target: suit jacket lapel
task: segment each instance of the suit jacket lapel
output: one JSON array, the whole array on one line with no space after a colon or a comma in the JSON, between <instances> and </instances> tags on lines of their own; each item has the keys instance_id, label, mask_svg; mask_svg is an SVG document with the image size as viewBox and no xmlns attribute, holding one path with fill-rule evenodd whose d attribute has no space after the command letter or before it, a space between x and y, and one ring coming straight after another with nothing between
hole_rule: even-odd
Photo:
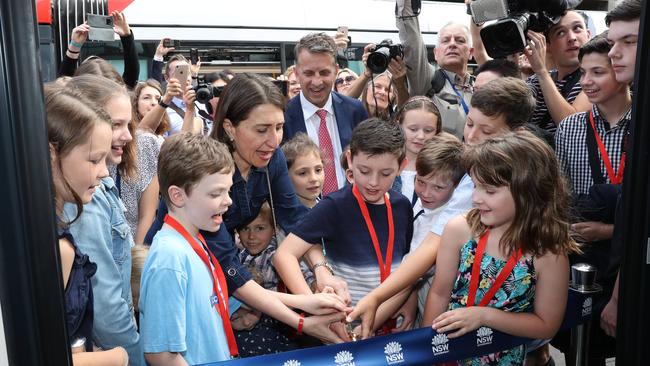
<instances>
[{"instance_id":1,"label":"suit jacket lapel","mask_svg":"<svg viewBox=\"0 0 650 366\"><path fill-rule=\"evenodd\" d=\"M351 114L349 110L343 100L338 93L332 91L332 103L336 120L337 125L342 148L345 149L349 144L351 137L352 130L350 126L352 125Z\"/></svg>"}]
</instances>

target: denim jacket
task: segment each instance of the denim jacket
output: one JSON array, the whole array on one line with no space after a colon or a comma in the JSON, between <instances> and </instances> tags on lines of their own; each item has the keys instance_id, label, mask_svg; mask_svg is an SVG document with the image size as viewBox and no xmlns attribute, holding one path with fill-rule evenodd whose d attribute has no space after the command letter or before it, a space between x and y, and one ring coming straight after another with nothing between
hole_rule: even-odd
<instances>
[{"instance_id":1,"label":"denim jacket","mask_svg":"<svg viewBox=\"0 0 650 366\"><path fill-rule=\"evenodd\" d=\"M258 214L263 202L269 198L269 186L266 176L266 168L259 168L251 167L247 180L243 179L238 169L235 169L232 186L229 193L233 202L224 216L225 231L223 227L215 233L202 232L207 244L219 261L226 276L229 290L231 294L251 279L251 275L240 263L237 250L234 244L234 230L243 225L253 220ZM285 157L281 149L277 149L268 165L268 170L272 192L273 206L278 225L287 232L307 213L308 209L300 203L290 180ZM145 243L151 243L154 235L162 226L164 218L167 213L167 207L162 199L157 212L157 216L145 239Z\"/></svg>"},{"instance_id":2,"label":"denim jacket","mask_svg":"<svg viewBox=\"0 0 650 366\"><path fill-rule=\"evenodd\" d=\"M104 349L110 349L120 345L128 351L130 365L145 365L143 351L133 314L131 286L131 247L135 244L125 217L125 208L119 197L118 191L112 178L107 177L102 179L102 183L96 190L91 201L84 205L82 214L70 227L70 231L74 237L77 247L98 265L96 273L91 279L94 296L94 309L93 340L96 345ZM72 220L76 215L76 208L74 204L65 204L64 209L67 220Z\"/></svg>"}]
</instances>

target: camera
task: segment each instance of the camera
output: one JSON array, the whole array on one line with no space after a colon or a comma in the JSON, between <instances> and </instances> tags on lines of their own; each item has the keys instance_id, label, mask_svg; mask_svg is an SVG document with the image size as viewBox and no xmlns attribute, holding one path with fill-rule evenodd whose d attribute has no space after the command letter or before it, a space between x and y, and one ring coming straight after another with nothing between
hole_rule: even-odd
<instances>
[{"instance_id":1,"label":"camera","mask_svg":"<svg viewBox=\"0 0 650 366\"><path fill-rule=\"evenodd\" d=\"M404 56L403 46L400 44L392 44L392 40L385 40L376 45L375 49L369 54L367 61L367 67L375 74L383 73L387 69L391 59Z\"/></svg>"},{"instance_id":2,"label":"camera","mask_svg":"<svg viewBox=\"0 0 650 366\"><path fill-rule=\"evenodd\" d=\"M497 20L495 23L485 26L480 33L487 53L494 58L503 58L507 56L524 50L527 43L526 33L530 30L543 33L559 21L560 17L565 13L568 7L566 0L474 0L469 6L473 21L478 24L488 21Z\"/></svg>"},{"instance_id":3,"label":"camera","mask_svg":"<svg viewBox=\"0 0 650 366\"><path fill-rule=\"evenodd\" d=\"M196 94L196 101L203 104L208 104L211 99L220 96L224 88L223 86L214 86L208 83L200 83L193 88Z\"/></svg>"}]
</instances>

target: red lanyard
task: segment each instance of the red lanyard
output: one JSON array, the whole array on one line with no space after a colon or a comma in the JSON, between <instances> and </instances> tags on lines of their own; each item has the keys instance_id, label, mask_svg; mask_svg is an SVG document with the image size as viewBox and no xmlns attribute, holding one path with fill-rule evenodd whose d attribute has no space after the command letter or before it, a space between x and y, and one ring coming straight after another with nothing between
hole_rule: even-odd
<instances>
[{"instance_id":1,"label":"red lanyard","mask_svg":"<svg viewBox=\"0 0 650 366\"><path fill-rule=\"evenodd\" d=\"M368 211L367 206L360 193L356 184L354 184L352 191L360 207L362 214L370 235L380 269L380 281L384 282L386 278L390 275L391 269L395 232L392 211L392 207L390 202L389 195L385 192L384 200L387 208L388 224L388 242L386 254L386 262L384 262L376 232Z\"/></svg>"},{"instance_id":2,"label":"red lanyard","mask_svg":"<svg viewBox=\"0 0 650 366\"><path fill-rule=\"evenodd\" d=\"M608 175L610 179L611 184L617 185L622 183L625 164L625 160L626 154L624 150L621 154L620 162L618 172L614 173L614 170L603 142L596 129L595 124L593 117L593 112L589 112L590 124L591 124L600 153L601 157L603 161Z\"/></svg>"},{"instance_id":3,"label":"red lanyard","mask_svg":"<svg viewBox=\"0 0 650 366\"><path fill-rule=\"evenodd\" d=\"M478 288L480 273L480 269L483 256L486 247L489 234L489 229L479 240L476 251L476 253L472 268L467 304L467 307L474 306L476 294ZM503 284L512 271L522 254L519 248L517 252L512 254L508 260L505 266L499 273L495 281L482 298L478 306L486 306Z\"/></svg>"},{"instance_id":4,"label":"red lanyard","mask_svg":"<svg viewBox=\"0 0 650 366\"><path fill-rule=\"evenodd\" d=\"M226 280L220 265L212 253L208 250L203 237L199 232L198 236L201 246L196 241L179 222L167 214L163 221L170 226L183 236L186 241L190 244L192 248L201 259L211 273L213 281L213 288L214 294L218 296L218 301L216 301L215 307L221 317L225 334L227 338L230 355L234 358L238 357L238 350L233 330L231 325L228 304L228 299L225 297L228 292Z\"/></svg>"}]
</instances>

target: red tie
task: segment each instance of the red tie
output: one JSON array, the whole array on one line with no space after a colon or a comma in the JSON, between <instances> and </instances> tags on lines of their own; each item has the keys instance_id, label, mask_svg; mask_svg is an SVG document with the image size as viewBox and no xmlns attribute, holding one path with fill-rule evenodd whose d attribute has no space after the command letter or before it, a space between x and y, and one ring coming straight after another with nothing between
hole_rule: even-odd
<instances>
[{"instance_id":1,"label":"red tie","mask_svg":"<svg viewBox=\"0 0 650 366\"><path fill-rule=\"evenodd\" d=\"M334 191L338 190L337 176L336 172L335 161L333 146L327 127L326 122L327 110L320 109L316 113L320 118L320 123L318 132L319 146L322 154L322 158L324 166L324 171L325 175L323 189L323 196Z\"/></svg>"}]
</instances>

